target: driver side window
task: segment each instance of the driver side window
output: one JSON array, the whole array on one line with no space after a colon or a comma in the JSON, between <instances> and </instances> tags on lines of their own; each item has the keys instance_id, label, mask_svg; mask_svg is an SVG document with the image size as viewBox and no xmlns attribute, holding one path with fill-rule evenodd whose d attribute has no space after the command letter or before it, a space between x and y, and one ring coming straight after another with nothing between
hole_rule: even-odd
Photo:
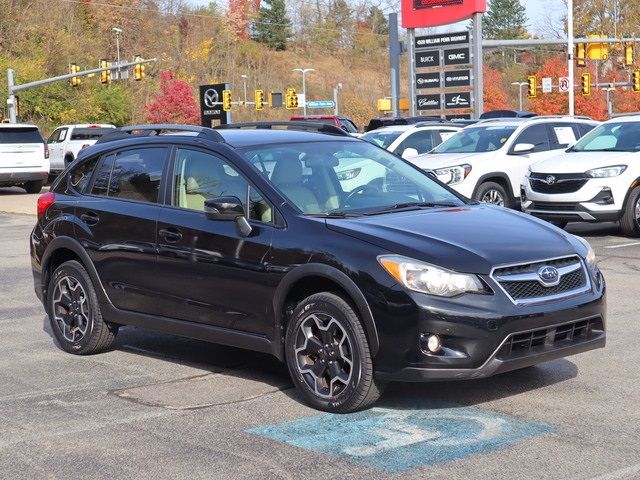
<instances>
[{"instance_id":1,"label":"driver side window","mask_svg":"<svg viewBox=\"0 0 640 480\"><path fill-rule=\"evenodd\" d=\"M546 125L542 124L538 124L526 128L518 137L513 145L524 144L530 144L534 145L533 153L548 151L550 148L549 140Z\"/></svg>"}]
</instances>

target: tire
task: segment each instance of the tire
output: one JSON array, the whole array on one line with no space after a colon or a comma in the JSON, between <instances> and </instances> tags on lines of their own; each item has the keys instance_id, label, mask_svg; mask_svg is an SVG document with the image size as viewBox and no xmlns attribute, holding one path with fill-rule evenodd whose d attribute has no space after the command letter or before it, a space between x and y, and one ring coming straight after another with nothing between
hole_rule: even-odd
<instances>
[{"instance_id":1,"label":"tire","mask_svg":"<svg viewBox=\"0 0 640 480\"><path fill-rule=\"evenodd\" d=\"M42 180L39 180L35 181L29 181L25 183L23 188L24 188L27 193L31 194L35 194L39 193L42 189L44 181Z\"/></svg>"},{"instance_id":2,"label":"tire","mask_svg":"<svg viewBox=\"0 0 640 480\"><path fill-rule=\"evenodd\" d=\"M341 297L332 293L325 292L309 296L297 305L288 324L285 339L285 354L291 378L307 404L317 409L333 413L348 413L367 408L379 399L385 386L374 378L373 364L367 339L361 322L351 306ZM328 364L339 366L339 372L334 377ZM326 331L320 330L321 325Z\"/></svg>"},{"instance_id":3,"label":"tire","mask_svg":"<svg viewBox=\"0 0 640 480\"><path fill-rule=\"evenodd\" d=\"M488 181L481 184L475 192L474 199L478 201L506 207L507 208L512 208L512 203L509 194L503 186L497 183ZM492 198L496 199L493 201L489 200Z\"/></svg>"},{"instance_id":4,"label":"tire","mask_svg":"<svg viewBox=\"0 0 640 480\"><path fill-rule=\"evenodd\" d=\"M64 157L64 168L67 168L74 160L74 159L73 155L68 155Z\"/></svg>"},{"instance_id":5,"label":"tire","mask_svg":"<svg viewBox=\"0 0 640 480\"><path fill-rule=\"evenodd\" d=\"M117 332L117 327L106 323L102 316L94 286L86 270L79 262L72 260L64 263L55 270L48 285L47 302L47 310L52 330L61 348L70 353L81 355L87 355L99 353L108 350L113 345ZM70 318L69 311L77 313L76 318Z\"/></svg>"},{"instance_id":6,"label":"tire","mask_svg":"<svg viewBox=\"0 0 640 480\"><path fill-rule=\"evenodd\" d=\"M621 229L624 235L630 237L635 237L640 236L640 185L631 191L628 197L620 223Z\"/></svg>"}]
</instances>

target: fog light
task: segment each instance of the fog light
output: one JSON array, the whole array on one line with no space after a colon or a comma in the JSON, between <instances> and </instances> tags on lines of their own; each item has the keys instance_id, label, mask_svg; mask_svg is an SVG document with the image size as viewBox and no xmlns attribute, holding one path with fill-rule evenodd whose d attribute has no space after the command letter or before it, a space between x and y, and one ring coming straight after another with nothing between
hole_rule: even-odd
<instances>
[{"instance_id":1,"label":"fog light","mask_svg":"<svg viewBox=\"0 0 640 480\"><path fill-rule=\"evenodd\" d=\"M428 335L427 342L427 346L428 350L432 353L437 353L441 348L441 340L439 336L437 335L431 334L433 335Z\"/></svg>"}]
</instances>

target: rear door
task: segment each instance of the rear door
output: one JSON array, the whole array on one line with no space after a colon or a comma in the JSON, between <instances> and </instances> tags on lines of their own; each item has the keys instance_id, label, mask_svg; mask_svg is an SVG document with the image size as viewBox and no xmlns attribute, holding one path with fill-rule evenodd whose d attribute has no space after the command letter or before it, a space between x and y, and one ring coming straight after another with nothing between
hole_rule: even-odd
<instances>
[{"instance_id":1,"label":"rear door","mask_svg":"<svg viewBox=\"0 0 640 480\"><path fill-rule=\"evenodd\" d=\"M64 167L64 143L66 139L68 131L68 127L60 127L51 134L47 142L49 147L50 155L51 170L62 170Z\"/></svg>"},{"instance_id":2,"label":"rear door","mask_svg":"<svg viewBox=\"0 0 640 480\"><path fill-rule=\"evenodd\" d=\"M80 221L77 233L78 240L83 243L97 270L106 293L117 308L144 313L152 312L157 301L155 287L156 263L156 229L160 208L158 201L161 179L166 167L170 147L153 145L119 150L102 157L87 189L87 193L76 204L76 215Z\"/></svg>"},{"instance_id":3,"label":"rear door","mask_svg":"<svg viewBox=\"0 0 640 480\"><path fill-rule=\"evenodd\" d=\"M14 172L27 171L48 171L49 169L47 162L44 156L44 140L37 127L4 127L0 125L0 171Z\"/></svg>"}]
</instances>

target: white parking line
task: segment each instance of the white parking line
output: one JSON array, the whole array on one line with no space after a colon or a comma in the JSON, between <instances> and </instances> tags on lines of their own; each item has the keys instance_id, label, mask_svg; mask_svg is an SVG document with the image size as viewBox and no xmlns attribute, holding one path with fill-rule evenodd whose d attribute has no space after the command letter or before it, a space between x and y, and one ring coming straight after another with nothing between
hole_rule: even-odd
<instances>
[{"instance_id":1,"label":"white parking line","mask_svg":"<svg viewBox=\"0 0 640 480\"><path fill-rule=\"evenodd\" d=\"M640 245L640 242L631 242L633 243L620 244L618 245L606 246L603 248L610 249L620 248L638 245Z\"/></svg>"},{"instance_id":2,"label":"white parking line","mask_svg":"<svg viewBox=\"0 0 640 480\"><path fill-rule=\"evenodd\" d=\"M612 480L638 478L634 475L640 473L640 464L635 464L635 465L611 472L602 476L595 477L591 480Z\"/></svg>"}]
</instances>

